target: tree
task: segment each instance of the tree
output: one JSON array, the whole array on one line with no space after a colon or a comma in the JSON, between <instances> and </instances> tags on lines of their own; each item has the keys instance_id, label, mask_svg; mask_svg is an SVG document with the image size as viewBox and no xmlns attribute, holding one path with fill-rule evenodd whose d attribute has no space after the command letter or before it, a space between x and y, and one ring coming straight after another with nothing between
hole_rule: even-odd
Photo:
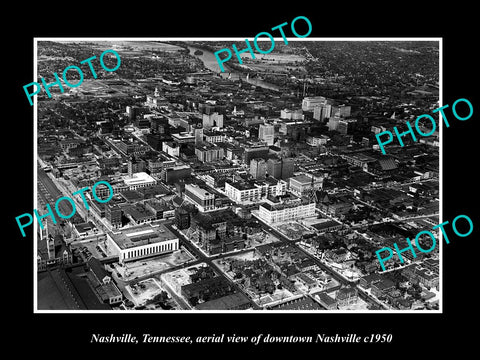
<instances>
[{"instance_id":1,"label":"tree","mask_svg":"<svg viewBox=\"0 0 480 360\"><path fill-rule=\"evenodd\" d=\"M421 292L414 292L413 295L412 295L415 300L420 300L421 298Z\"/></svg>"}]
</instances>

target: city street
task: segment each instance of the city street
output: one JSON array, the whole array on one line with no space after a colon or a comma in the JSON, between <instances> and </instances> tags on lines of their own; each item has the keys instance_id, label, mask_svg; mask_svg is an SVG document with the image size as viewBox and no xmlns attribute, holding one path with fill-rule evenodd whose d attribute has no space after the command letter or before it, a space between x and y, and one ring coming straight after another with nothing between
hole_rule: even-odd
<instances>
[{"instance_id":1,"label":"city street","mask_svg":"<svg viewBox=\"0 0 480 360\"><path fill-rule=\"evenodd\" d=\"M358 281L351 281L349 280L339 273L325 264L316 257L296 244L290 240L280 232L271 227L259 219L264 227L274 234L276 236L283 242L291 245L296 247L300 251L311 259L324 271L331 276L340 283L345 286L352 286L358 289L360 288L357 285ZM384 304L379 302L375 299L367 294L359 290L359 294L362 299L368 303L377 305L382 307L386 306Z\"/></svg>"},{"instance_id":2,"label":"city street","mask_svg":"<svg viewBox=\"0 0 480 360\"><path fill-rule=\"evenodd\" d=\"M168 229L174 233L180 240L181 245L185 246L190 252L197 256L198 260L206 263L216 271L216 273L226 279L237 291L242 293L249 298L252 305L253 309L261 309L240 287L227 276L221 270L217 265L212 262L212 260L221 258L225 256L230 256L229 254L215 255L217 256L209 257L207 256L182 235L180 232L170 225L166 225Z\"/></svg>"}]
</instances>

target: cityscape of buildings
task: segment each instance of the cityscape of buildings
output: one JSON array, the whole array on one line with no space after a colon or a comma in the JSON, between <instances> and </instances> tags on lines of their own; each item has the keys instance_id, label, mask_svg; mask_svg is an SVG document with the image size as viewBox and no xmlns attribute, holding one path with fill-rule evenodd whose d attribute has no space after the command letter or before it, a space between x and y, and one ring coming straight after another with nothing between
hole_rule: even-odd
<instances>
[{"instance_id":1,"label":"cityscape of buildings","mask_svg":"<svg viewBox=\"0 0 480 360\"><path fill-rule=\"evenodd\" d=\"M52 99L40 93L37 98L37 207L40 214L61 197L103 180L112 185L114 196L108 203L99 203L87 192L90 208L86 210L78 199L76 216L53 223L45 217L43 230L36 226L37 310L279 310L362 311L439 310L441 300L439 251L403 253L404 263L389 259L382 272L375 252L439 223L439 132L417 142L405 140L406 146L390 146L388 155L381 154L375 135L439 107L439 44L435 41L293 41L258 59L244 58L243 64L225 64L226 72L221 74L213 53L228 42L216 41L91 41L59 41L37 40L37 73L40 78L106 49L116 49L123 62L115 72L98 71L96 80L85 78L82 86L61 93L51 86ZM98 187L95 194L101 198L109 196L109 189Z\"/></svg>"}]
</instances>

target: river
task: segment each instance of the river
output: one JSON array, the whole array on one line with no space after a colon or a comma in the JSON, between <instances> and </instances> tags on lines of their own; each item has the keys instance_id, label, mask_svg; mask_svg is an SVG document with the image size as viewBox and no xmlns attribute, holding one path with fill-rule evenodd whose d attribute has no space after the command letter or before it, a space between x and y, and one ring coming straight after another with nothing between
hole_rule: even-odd
<instances>
[{"instance_id":1,"label":"river","mask_svg":"<svg viewBox=\"0 0 480 360\"><path fill-rule=\"evenodd\" d=\"M187 47L190 51L190 55L198 57L204 64L206 68L221 76L223 78L229 78L234 81L241 79L246 82L253 85L276 91L280 91L280 87L276 85L260 80L256 79L247 79L245 75L236 71L231 69L228 64L224 63L225 72L221 73L220 70L219 65L213 52L193 46L187 45ZM204 53L201 55L194 55L194 53L197 49Z\"/></svg>"}]
</instances>

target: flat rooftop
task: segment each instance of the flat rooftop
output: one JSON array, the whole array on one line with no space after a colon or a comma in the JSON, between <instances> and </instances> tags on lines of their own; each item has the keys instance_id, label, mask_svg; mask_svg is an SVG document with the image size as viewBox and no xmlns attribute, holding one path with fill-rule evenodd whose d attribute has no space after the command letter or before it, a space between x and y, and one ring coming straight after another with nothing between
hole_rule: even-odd
<instances>
[{"instance_id":1,"label":"flat rooftop","mask_svg":"<svg viewBox=\"0 0 480 360\"><path fill-rule=\"evenodd\" d=\"M182 132L180 133L175 133L171 134L172 137L178 139L194 139L195 137L194 135L186 132Z\"/></svg>"},{"instance_id":2,"label":"flat rooftop","mask_svg":"<svg viewBox=\"0 0 480 360\"><path fill-rule=\"evenodd\" d=\"M280 181L271 177L269 177L264 180L259 180L251 181L253 180L245 181L227 181L230 185L238 190L245 190L256 189L262 186L266 185L273 186L277 185Z\"/></svg>"},{"instance_id":3,"label":"flat rooftop","mask_svg":"<svg viewBox=\"0 0 480 360\"><path fill-rule=\"evenodd\" d=\"M196 308L198 310L227 310L234 309L240 307L249 306L250 302L246 296L239 292L232 294L219 298L202 303L197 305Z\"/></svg>"},{"instance_id":4,"label":"flat rooftop","mask_svg":"<svg viewBox=\"0 0 480 360\"><path fill-rule=\"evenodd\" d=\"M72 225L76 228L79 233L83 233L88 232L96 228L96 226L90 221L86 222Z\"/></svg>"},{"instance_id":5,"label":"flat rooftop","mask_svg":"<svg viewBox=\"0 0 480 360\"><path fill-rule=\"evenodd\" d=\"M140 172L132 174L132 177L128 176L128 175L123 178L125 185L129 186L142 184L145 183L149 183L153 182L156 183L156 180L145 172Z\"/></svg>"},{"instance_id":6,"label":"flat rooftop","mask_svg":"<svg viewBox=\"0 0 480 360\"><path fill-rule=\"evenodd\" d=\"M341 223L334 220L326 220L328 221L323 221L323 222L311 225L311 226L320 231L324 229L330 228L330 227L334 226L341 225Z\"/></svg>"},{"instance_id":7,"label":"flat rooftop","mask_svg":"<svg viewBox=\"0 0 480 360\"><path fill-rule=\"evenodd\" d=\"M146 224L140 226L129 228L113 234L112 238L121 249L126 249L154 243L159 243L170 240L176 239L177 237L161 223L157 226L153 226L150 224Z\"/></svg>"},{"instance_id":8,"label":"flat rooftop","mask_svg":"<svg viewBox=\"0 0 480 360\"><path fill-rule=\"evenodd\" d=\"M168 209L168 206L164 203L162 203L154 199L151 199L146 202L146 204L147 204L153 208L153 209L158 210L163 210Z\"/></svg>"},{"instance_id":9,"label":"flat rooftop","mask_svg":"<svg viewBox=\"0 0 480 360\"><path fill-rule=\"evenodd\" d=\"M185 190L188 190L199 198L201 199L210 198L208 197L214 196L214 194L207 190L197 185L191 184L186 184L185 186Z\"/></svg>"},{"instance_id":10,"label":"flat rooftop","mask_svg":"<svg viewBox=\"0 0 480 360\"><path fill-rule=\"evenodd\" d=\"M220 136L225 135L224 133L217 131L204 131L204 135L207 136Z\"/></svg>"},{"instance_id":11,"label":"flat rooftop","mask_svg":"<svg viewBox=\"0 0 480 360\"><path fill-rule=\"evenodd\" d=\"M260 206L268 210L269 211L277 211L282 210L288 208L293 208L301 206L308 205L313 203L306 199L298 199L294 200L291 200L287 202L283 203L279 203L265 202L260 204Z\"/></svg>"},{"instance_id":12,"label":"flat rooftop","mask_svg":"<svg viewBox=\"0 0 480 360\"><path fill-rule=\"evenodd\" d=\"M236 181L234 182L228 181L225 182L229 184L233 187L238 190L243 190L254 189L256 188L253 182L248 182Z\"/></svg>"},{"instance_id":13,"label":"flat rooftop","mask_svg":"<svg viewBox=\"0 0 480 360\"><path fill-rule=\"evenodd\" d=\"M310 184L312 182L312 178L306 175L302 175L304 174L300 175L290 178L290 181L296 181L302 184Z\"/></svg>"}]
</instances>

